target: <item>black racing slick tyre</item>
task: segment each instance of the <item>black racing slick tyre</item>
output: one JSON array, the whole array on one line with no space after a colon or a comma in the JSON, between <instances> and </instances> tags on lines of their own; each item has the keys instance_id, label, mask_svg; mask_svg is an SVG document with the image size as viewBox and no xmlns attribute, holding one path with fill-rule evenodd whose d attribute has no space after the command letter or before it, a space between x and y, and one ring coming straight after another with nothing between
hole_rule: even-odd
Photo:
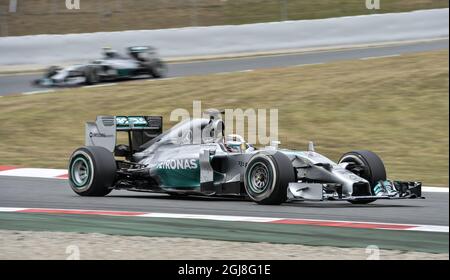
<instances>
[{"instance_id":1,"label":"black racing slick tyre","mask_svg":"<svg viewBox=\"0 0 450 280\"><path fill-rule=\"evenodd\" d=\"M50 78L58 72L59 69L60 71L60 67L56 66L50 66L47 70L45 76L46 78Z\"/></svg>"},{"instance_id":2,"label":"black racing slick tyre","mask_svg":"<svg viewBox=\"0 0 450 280\"><path fill-rule=\"evenodd\" d=\"M68 171L69 175L69 183L72 190L80 196L105 196L111 192L115 180L117 167L115 159L112 153L103 147L87 146L89 147L81 147L74 151L70 158Z\"/></svg>"},{"instance_id":3,"label":"black racing slick tyre","mask_svg":"<svg viewBox=\"0 0 450 280\"><path fill-rule=\"evenodd\" d=\"M244 184L247 195L249 196L251 200L259 204L270 205L279 205L287 200L287 190L289 182L294 182L295 178L294 169L290 160L286 155L280 152L272 153L261 152L254 155L249 161L245 171Z\"/></svg>"},{"instance_id":4,"label":"black racing slick tyre","mask_svg":"<svg viewBox=\"0 0 450 280\"><path fill-rule=\"evenodd\" d=\"M150 66L149 67L149 74L154 78L162 78L166 77L167 73L167 67L165 63L160 60L158 60Z\"/></svg>"},{"instance_id":5,"label":"black racing slick tyre","mask_svg":"<svg viewBox=\"0 0 450 280\"><path fill-rule=\"evenodd\" d=\"M372 188L380 181L385 181L387 177L385 168L384 164L382 160L378 155L373 152L365 150L358 150L349 152L343 155L339 161L339 163L349 163L348 170L365 179L369 182ZM366 204L375 201L375 199L371 200L360 200L350 201L351 203L356 204Z\"/></svg>"},{"instance_id":6,"label":"black racing slick tyre","mask_svg":"<svg viewBox=\"0 0 450 280\"><path fill-rule=\"evenodd\" d=\"M87 67L84 72L85 80L85 84L88 85L94 85L98 83L99 81L99 77L96 69L92 67Z\"/></svg>"}]
</instances>

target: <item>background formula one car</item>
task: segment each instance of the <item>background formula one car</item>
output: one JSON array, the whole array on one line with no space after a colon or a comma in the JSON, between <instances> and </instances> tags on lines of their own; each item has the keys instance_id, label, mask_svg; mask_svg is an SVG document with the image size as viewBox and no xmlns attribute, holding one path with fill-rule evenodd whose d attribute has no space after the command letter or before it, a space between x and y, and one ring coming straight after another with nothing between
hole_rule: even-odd
<instances>
[{"instance_id":1,"label":"background formula one car","mask_svg":"<svg viewBox=\"0 0 450 280\"><path fill-rule=\"evenodd\" d=\"M42 86L66 86L83 84L92 85L100 82L132 78L144 75L149 75L155 78L161 78L166 76L167 68L164 62L158 57L155 49L151 47L128 47L126 56L121 55L112 49L106 48L103 51L104 58L93 61L87 64L81 64L69 66L64 68L55 66L50 67L45 74L43 78L34 81L34 84Z\"/></svg>"},{"instance_id":2,"label":"background formula one car","mask_svg":"<svg viewBox=\"0 0 450 280\"><path fill-rule=\"evenodd\" d=\"M104 196L116 189L123 189L132 191L161 192L176 195L237 196L247 197L260 204L280 204L288 200L344 200L354 203L367 203L380 199L421 198L421 182L387 181L384 164L377 155L369 151L355 151L344 154L337 164L314 150L311 142L307 151L299 151L279 149L276 143L262 149L256 149L244 141L242 137L235 135L224 138L224 124L217 114L210 114L210 118L192 119L180 123L162 133L162 116L98 116L95 122L86 123L85 146L75 150L69 159L69 182L73 191L82 196ZM116 132L127 132L129 143L116 145ZM202 139L197 143L193 141L197 131L201 131ZM114 157L124 157L124 160L118 160Z\"/></svg>"}]
</instances>

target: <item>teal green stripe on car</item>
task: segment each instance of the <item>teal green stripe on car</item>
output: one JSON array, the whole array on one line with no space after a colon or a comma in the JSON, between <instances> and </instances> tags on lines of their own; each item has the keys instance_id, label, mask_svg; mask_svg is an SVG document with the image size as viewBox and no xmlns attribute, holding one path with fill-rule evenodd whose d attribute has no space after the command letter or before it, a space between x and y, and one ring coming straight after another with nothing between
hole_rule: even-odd
<instances>
[{"instance_id":1,"label":"teal green stripe on car","mask_svg":"<svg viewBox=\"0 0 450 280\"><path fill-rule=\"evenodd\" d=\"M200 172L199 163L196 159L195 165L191 167L181 168L179 167L171 168L170 165L162 164L156 168L157 174L161 181L162 185L168 188L172 187L175 188L181 188L185 187L186 188L200 187Z\"/></svg>"},{"instance_id":2,"label":"teal green stripe on car","mask_svg":"<svg viewBox=\"0 0 450 280\"><path fill-rule=\"evenodd\" d=\"M133 71L136 69L117 69L117 72L119 76L129 76L133 74Z\"/></svg>"}]
</instances>

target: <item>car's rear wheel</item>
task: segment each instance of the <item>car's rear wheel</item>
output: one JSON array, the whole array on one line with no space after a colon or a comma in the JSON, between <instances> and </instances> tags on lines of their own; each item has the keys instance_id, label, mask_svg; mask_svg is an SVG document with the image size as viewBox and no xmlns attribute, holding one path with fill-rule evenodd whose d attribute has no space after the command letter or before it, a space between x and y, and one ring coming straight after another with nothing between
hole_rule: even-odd
<instances>
[{"instance_id":1,"label":"car's rear wheel","mask_svg":"<svg viewBox=\"0 0 450 280\"><path fill-rule=\"evenodd\" d=\"M98 147L90 146L88 147L81 147L74 151L69 160L69 184L74 192L81 196L105 196L111 192L115 179L117 167L116 162L112 153L103 147Z\"/></svg>"},{"instance_id":2,"label":"car's rear wheel","mask_svg":"<svg viewBox=\"0 0 450 280\"><path fill-rule=\"evenodd\" d=\"M352 172L368 181L372 189L380 181L385 181L387 177L385 167L383 162L380 157L376 154L370 151L364 150L358 150L349 152L343 155L339 161L339 163L347 163L347 169ZM349 202L356 204L367 204L376 200L377 199L369 199L365 200L353 200Z\"/></svg>"},{"instance_id":3,"label":"car's rear wheel","mask_svg":"<svg viewBox=\"0 0 450 280\"><path fill-rule=\"evenodd\" d=\"M87 67L85 70L84 74L85 78L85 83L88 85L92 85L96 84L100 81L99 78L98 74L96 69L92 67Z\"/></svg>"},{"instance_id":4,"label":"car's rear wheel","mask_svg":"<svg viewBox=\"0 0 450 280\"><path fill-rule=\"evenodd\" d=\"M285 154L278 152L273 154L261 152L254 155L248 162L245 172L244 184L246 192L250 199L259 204L270 204L277 205L286 201L287 197L287 190L289 182L293 182L295 179L295 174L290 160Z\"/></svg>"},{"instance_id":5,"label":"car's rear wheel","mask_svg":"<svg viewBox=\"0 0 450 280\"><path fill-rule=\"evenodd\" d=\"M50 66L47 70L45 76L45 78L50 78L58 72L61 68L57 66Z\"/></svg>"}]
</instances>

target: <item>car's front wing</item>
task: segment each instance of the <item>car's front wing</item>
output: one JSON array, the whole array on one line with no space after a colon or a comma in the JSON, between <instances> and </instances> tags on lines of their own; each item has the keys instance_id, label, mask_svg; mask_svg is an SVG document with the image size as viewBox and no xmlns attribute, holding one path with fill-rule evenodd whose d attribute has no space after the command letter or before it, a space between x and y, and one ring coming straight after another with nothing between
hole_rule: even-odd
<instances>
[{"instance_id":1,"label":"car's front wing","mask_svg":"<svg viewBox=\"0 0 450 280\"><path fill-rule=\"evenodd\" d=\"M342 193L342 187L340 184L330 183L304 183L300 182L294 183L290 183L288 189L288 199L293 200L316 200L314 201L333 200L358 201L369 201L381 199L407 199L424 198L422 195L422 182L398 181L393 181L393 185L396 190L395 194L389 195L376 195L362 196L346 195Z\"/></svg>"}]
</instances>

